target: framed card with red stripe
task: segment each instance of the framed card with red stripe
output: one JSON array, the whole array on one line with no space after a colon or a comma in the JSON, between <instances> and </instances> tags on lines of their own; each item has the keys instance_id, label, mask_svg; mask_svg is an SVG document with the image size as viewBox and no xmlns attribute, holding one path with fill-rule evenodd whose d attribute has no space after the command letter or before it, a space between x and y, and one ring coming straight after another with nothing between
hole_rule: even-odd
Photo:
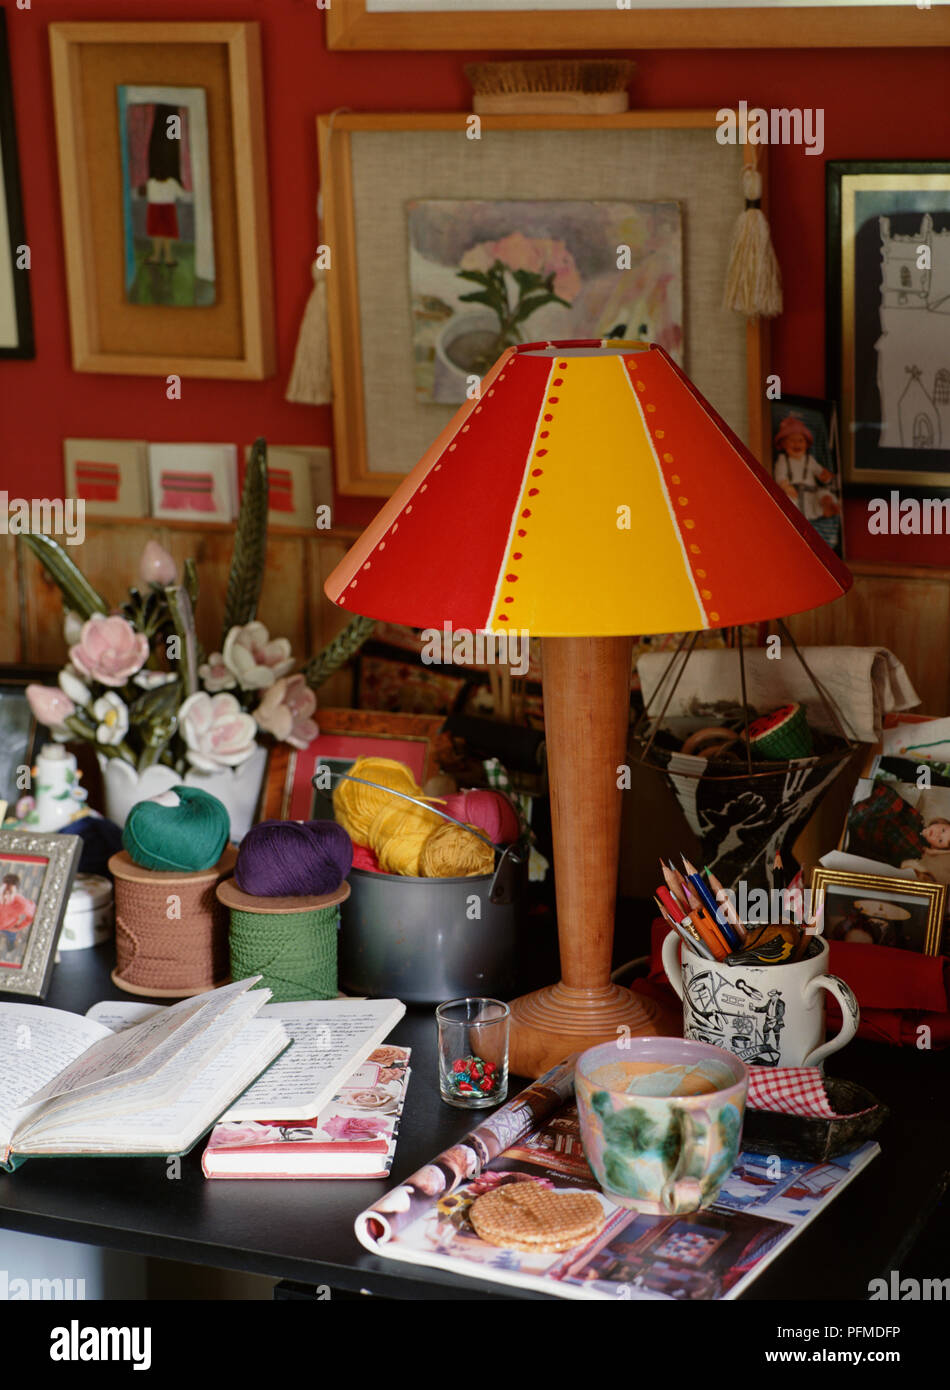
<instances>
[{"instance_id":1,"label":"framed card with red stripe","mask_svg":"<svg viewBox=\"0 0 950 1390\"><path fill-rule=\"evenodd\" d=\"M145 518L149 513L147 443L137 440L65 439L64 446L66 497L83 500L87 516Z\"/></svg>"},{"instance_id":2,"label":"framed card with red stripe","mask_svg":"<svg viewBox=\"0 0 950 1390\"><path fill-rule=\"evenodd\" d=\"M237 499L237 447L233 444L162 444L148 445L148 460L151 494L151 515L157 518L185 521L232 521L236 513Z\"/></svg>"}]
</instances>

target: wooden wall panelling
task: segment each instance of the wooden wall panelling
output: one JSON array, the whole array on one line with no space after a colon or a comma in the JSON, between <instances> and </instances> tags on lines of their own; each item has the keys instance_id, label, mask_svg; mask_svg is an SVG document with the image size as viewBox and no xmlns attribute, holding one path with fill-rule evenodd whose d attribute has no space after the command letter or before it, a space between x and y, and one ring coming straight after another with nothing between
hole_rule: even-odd
<instances>
[{"instance_id":1,"label":"wooden wall panelling","mask_svg":"<svg viewBox=\"0 0 950 1390\"><path fill-rule=\"evenodd\" d=\"M15 537L3 535L0 539L0 664L15 664L23 661L21 630L20 591L17 548Z\"/></svg>"},{"instance_id":2,"label":"wooden wall panelling","mask_svg":"<svg viewBox=\"0 0 950 1390\"><path fill-rule=\"evenodd\" d=\"M888 571L853 564L855 583L847 595L831 604L787 620L794 639L801 645L833 644L887 647L901 660L921 699L921 711L936 715L950 714L950 646L947 635L950 630L950 572L898 568Z\"/></svg>"},{"instance_id":3,"label":"wooden wall panelling","mask_svg":"<svg viewBox=\"0 0 950 1390\"><path fill-rule=\"evenodd\" d=\"M352 614L338 607L327 598L323 590L325 580L349 549L357 533L344 538L319 538L308 547L307 589L309 598L312 649L310 654L315 654L344 628L352 618ZM318 691L319 704L327 707L347 707L354 704L352 672L348 667L331 676ZM319 724L319 707L316 718Z\"/></svg>"},{"instance_id":4,"label":"wooden wall panelling","mask_svg":"<svg viewBox=\"0 0 950 1390\"><path fill-rule=\"evenodd\" d=\"M230 527L210 528L87 522L86 535L78 563L86 577L111 605L118 605L138 576L139 562L145 540L152 536L168 550L181 569L187 556L195 558L200 586L196 616L199 641L208 653L221 649L221 625L233 544L233 531ZM298 659L305 660L311 648L306 587L302 581L307 541L303 536L271 532L268 539L267 570L258 614L274 636L287 636ZM62 602L59 592L34 556L21 546L24 570L25 624L21 660L29 662L57 663L66 659L66 648L62 632Z\"/></svg>"}]
</instances>

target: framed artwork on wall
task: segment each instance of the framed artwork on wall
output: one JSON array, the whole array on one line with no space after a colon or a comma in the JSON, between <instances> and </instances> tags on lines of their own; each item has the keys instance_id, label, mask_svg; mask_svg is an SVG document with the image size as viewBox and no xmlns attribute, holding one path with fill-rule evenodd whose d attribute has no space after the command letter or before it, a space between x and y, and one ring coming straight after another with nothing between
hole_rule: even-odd
<instances>
[{"instance_id":1,"label":"framed artwork on wall","mask_svg":"<svg viewBox=\"0 0 950 1390\"><path fill-rule=\"evenodd\" d=\"M52 23L50 34L73 364L78 371L255 379L272 375L275 365L272 275L259 25L252 23L109 23Z\"/></svg>"},{"instance_id":2,"label":"framed artwork on wall","mask_svg":"<svg viewBox=\"0 0 950 1390\"><path fill-rule=\"evenodd\" d=\"M842 4L840 0L749 0L738 5L728 0L553 0L333 0L326 13L327 43L331 49L585 50L663 48L775 48L931 46L950 43L950 13L937 5L921 19L901 4Z\"/></svg>"},{"instance_id":3,"label":"framed artwork on wall","mask_svg":"<svg viewBox=\"0 0 950 1390\"><path fill-rule=\"evenodd\" d=\"M269 493L268 526L276 528L293 528L313 530L317 523L316 508L324 506L332 508L332 465L330 451L327 447L268 445L267 454ZM245 452L245 465L251 451L249 446ZM242 488L244 469L242 465L240 481Z\"/></svg>"},{"instance_id":4,"label":"framed artwork on wall","mask_svg":"<svg viewBox=\"0 0 950 1390\"><path fill-rule=\"evenodd\" d=\"M66 439L64 445L66 489L67 496L83 500L88 516L143 517L149 516L148 446L145 441L122 440Z\"/></svg>"},{"instance_id":5,"label":"framed artwork on wall","mask_svg":"<svg viewBox=\"0 0 950 1390\"><path fill-rule=\"evenodd\" d=\"M765 183L765 148L718 143L715 111L648 111L615 115L483 116L479 140L466 138L466 114L338 114L318 119L326 241L333 245L334 271L328 283L337 490L346 495L388 496L448 423L500 340L516 342L546 337L652 336L670 350L724 419L764 462L769 457L770 435L765 389L768 366L768 321L747 321L721 306L734 223L743 206L741 178L744 161L755 154Z\"/></svg>"},{"instance_id":6,"label":"framed artwork on wall","mask_svg":"<svg viewBox=\"0 0 950 1390\"><path fill-rule=\"evenodd\" d=\"M153 444L148 447L152 515L157 518L199 522L227 522L234 518L237 508L237 448L231 444Z\"/></svg>"},{"instance_id":7,"label":"framed artwork on wall","mask_svg":"<svg viewBox=\"0 0 950 1390\"><path fill-rule=\"evenodd\" d=\"M830 162L827 167L827 345L828 395L840 402L840 427L845 481L853 490L880 493L883 486L933 492L950 489L950 162Z\"/></svg>"},{"instance_id":8,"label":"framed artwork on wall","mask_svg":"<svg viewBox=\"0 0 950 1390\"><path fill-rule=\"evenodd\" d=\"M22 263L23 251L27 244L25 228L5 11L0 7L0 358L31 358L35 356L29 274L29 268Z\"/></svg>"}]
</instances>

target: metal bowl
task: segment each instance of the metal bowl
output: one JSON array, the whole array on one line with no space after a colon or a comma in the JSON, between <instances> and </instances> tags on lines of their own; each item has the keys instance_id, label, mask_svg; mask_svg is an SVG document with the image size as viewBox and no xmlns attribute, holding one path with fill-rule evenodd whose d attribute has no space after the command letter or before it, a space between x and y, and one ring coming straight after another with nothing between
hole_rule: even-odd
<instances>
[{"instance_id":1,"label":"metal bowl","mask_svg":"<svg viewBox=\"0 0 950 1390\"><path fill-rule=\"evenodd\" d=\"M379 997L396 997L409 1004L432 1004L460 996L483 995L506 998L514 992L517 938L527 868L502 856L494 874L452 878L413 878L357 869L350 871L350 898L341 905L341 928L339 936L339 973L341 988L348 993Z\"/></svg>"}]
</instances>

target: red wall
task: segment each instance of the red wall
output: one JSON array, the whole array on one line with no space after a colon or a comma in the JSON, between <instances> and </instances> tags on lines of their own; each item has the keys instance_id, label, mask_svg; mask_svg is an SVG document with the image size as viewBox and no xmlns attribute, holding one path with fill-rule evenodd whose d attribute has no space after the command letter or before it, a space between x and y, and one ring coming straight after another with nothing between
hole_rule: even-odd
<instances>
[{"instance_id":1,"label":"red wall","mask_svg":"<svg viewBox=\"0 0 950 1390\"><path fill-rule=\"evenodd\" d=\"M323 42L323 13L307 0L141 0L35 0L28 11L6 2L28 240L32 249L32 279L37 355L33 362L0 362L0 485L43 496L62 490L62 439L69 436L249 442L262 433L275 443L332 443L330 410L285 403L283 393L310 281L309 265L316 239L316 114L345 105L357 110L459 109L469 101L463 62L482 54L328 53ZM262 23L272 227L275 253L278 375L259 384L185 380L180 402L166 401L163 381L71 371L47 29L50 21L133 20L258 20ZM726 106L745 98L751 105L825 108L824 157L806 156L801 147L780 147L771 152L772 229L785 283L785 312L773 327L773 363L787 393L824 395L824 167L826 158L946 158L950 149L950 50L636 52L635 103L644 108ZM950 564L948 538L869 538L863 529L861 504L852 504L848 540L850 557ZM363 523L376 511L374 502L342 498L335 516L340 523ZM926 23L926 16L908 6L908 25Z\"/></svg>"}]
</instances>

